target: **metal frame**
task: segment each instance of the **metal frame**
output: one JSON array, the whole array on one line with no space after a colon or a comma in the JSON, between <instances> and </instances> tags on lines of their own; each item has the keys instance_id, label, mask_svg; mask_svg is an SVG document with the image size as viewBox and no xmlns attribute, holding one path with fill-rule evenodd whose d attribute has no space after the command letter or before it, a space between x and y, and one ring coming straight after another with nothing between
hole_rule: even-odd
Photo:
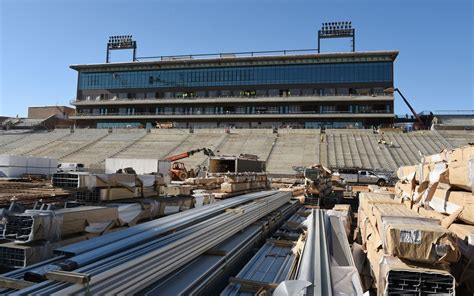
<instances>
[{"instance_id":1,"label":"metal frame","mask_svg":"<svg viewBox=\"0 0 474 296\"><path fill-rule=\"evenodd\" d=\"M137 46L136 41L132 40L132 35L127 35L123 36L110 36L107 44L106 59L106 63L110 63L110 51L112 50L116 50L133 49L133 56L132 61L136 61L136 50Z\"/></svg>"},{"instance_id":2,"label":"metal frame","mask_svg":"<svg viewBox=\"0 0 474 296\"><path fill-rule=\"evenodd\" d=\"M355 30L352 26L352 22L332 22L328 23L323 23L321 28L318 32L318 45L317 49L320 54L320 48L321 39L345 38L351 38L351 42L352 52L355 52Z\"/></svg>"}]
</instances>

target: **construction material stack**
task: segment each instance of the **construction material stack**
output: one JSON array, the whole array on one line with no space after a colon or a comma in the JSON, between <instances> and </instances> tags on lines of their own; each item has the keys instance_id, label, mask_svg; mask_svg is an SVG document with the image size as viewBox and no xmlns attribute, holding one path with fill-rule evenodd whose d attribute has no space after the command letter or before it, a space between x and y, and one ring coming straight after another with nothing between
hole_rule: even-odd
<instances>
[{"instance_id":1,"label":"construction material stack","mask_svg":"<svg viewBox=\"0 0 474 296\"><path fill-rule=\"evenodd\" d=\"M224 198L241 194L268 189L270 184L266 173L227 173L222 175L224 178L224 182L220 186L220 193L214 193L216 198Z\"/></svg>"},{"instance_id":2,"label":"construction material stack","mask_svg":"<svg viewBox=\"0 0 474 296\"><path fill-rule=\"evenodd\" d=\"M458 284L470 292L474 293L474 283L468 278L474 278L474 263L472 259L474 255L474 197L473 193L474 183L474 144L451 150L444 150L437 154L423 157L420 163L413 166L400 167L397 173L400 180L396 185L396 197L421 216L438 219L442 225L454 233L457 237L462 256L461 261L452 268L452 273L457 276Z\"/></svg>"},{"instance_id":3,"label":"construction material stack","mask_svg":"<svg viewBox=\"0 0 474 296\"><path fill-rule=\"evenodd\" d=\"M57 173L52 176L52 184L57 187L68 188L73 191L73 195L77 200L87 202L94 202L111 201L127 199L151 197L159 195L159 187L165 185L165 181L164 177L157 175L116 174L93 174L86 172L71 172L67 173Z\"/></svg>"},{"instance_id":4,"label":"construction material stack","mask_svg":"<svg viewBox=\"0 0 474 296\"><path fill-rule=\"evenodd\" d=\"M218 177L211 177L191 178L187 178L184 182L184 184L193 186L193 189L209 190L218 189L220 188L222 183L224 183L224 178L225 177L222 176Z\"/></svg>"},{"instance_id":5,"label":"construction material stack","mask_svg":"<svg viewBox=\"0 0 474 296\"><path fill-rule=\"evenodd\" d=\"M305 182L305 204L315 206L319 206L323 204L323 199L331 194L332 190L332 172L327 168L321 165L316 165L309 167L305 168L304 172Z\"/></svg>"},{"instance_id":6,"label":"construction material stack","mask_svg":"<svg viewBox=\"0 0 474 296\"><path fill-rule=\"evenodd\" d=\"M106 294L136 294L149 287L162 283L162 279L175 273L192 262L207 251L220 253L220 249L211 250L224 241L241 232L260 219L287 205L290 201L290 194L276 191L266 191L241 196L204 207L193 209L187 212L166 217L102 236L89 241L58 249L54 251L65 256L54 262L47 262L34 268L4 275L11 281L21 278L27 281L45 281L38 284L30 283L29 287L18 293L22 294L72 294L81 293ZM85 286L45 280L58 273L72 276L81 273L88 277L89 285ZM275 219L284 212L273 214ZM270 220L266 227L273 228ZM222 258L224 262L232 258Z\"/></svg>"},{"instance_id":7,"label":"construction material stack","mask_svg":"<svg viewBox=\"0 0 474 296\"><path fill-rule=\"evenodd\" d=\"M84 240L100 235L118 224L118 212L117 208L87 206L85 207L64 208L52 210L44 207L37 207L37 209L27 210L23 213L10 213L4 217L2 221L3 227L2 238L8 242L0 244L0 265L9 268L21 268L52 257L55 248Z\"/></svg>"},{"instance_id":8,"label":"construction material stack","mask_svg":"<svg viewBox=\"0 0 474 296\"><path fill-rule=\"evenodd\" d=\"M394 199L394 195L390 193L361 193L359 198L360 204L358 214L358 225L362 241L362 247L366 251L372 276L374 280L373 287L377 289L379 295L398 293L399 294L414 294L418 295L433 294L454 295L455 283L454 277L449 272L450 265L458 261L460 254L455 235L445 227L440 224L440 220L434 218L424 217Z\"/></svg>"}]
</instances>

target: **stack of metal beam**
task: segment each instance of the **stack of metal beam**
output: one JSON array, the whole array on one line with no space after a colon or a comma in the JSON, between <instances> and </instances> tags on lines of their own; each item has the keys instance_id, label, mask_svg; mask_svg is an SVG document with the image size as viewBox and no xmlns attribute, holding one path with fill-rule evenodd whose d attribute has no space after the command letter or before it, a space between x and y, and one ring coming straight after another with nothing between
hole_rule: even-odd
<instances>
[{"instance_id":1,"label":"stack of metal beam","mask_svg":"<svg viewBox=\"0 0 474 296\"><path fill-rule=\"evenodd\" d=\"M4 229L1 233L1 238L11 242L4 242L0 244L0 266L8 268L20 268L38 262L42 261L53 256L53 249L55 248L87 239L95 234L87 232L87 226L93 226L98 229L107 229L116 225L118 218L118 213L117 208L113 208L89 206L83 207L65 208L53 210L39 209L27 210L23 213L9 213L3 220Z\"/></svg>"},{"instance_id":2,"label":"stack of metal beam","mask_svg":"<svg viewBox=\"0 0 474 296\"><path fill-rule=\"evenodd\" d=\"M362 295L363 292L358 272L355 265L342 221L337 216L328 216L325 210L312 210L311 213L300 227L293 225L292 230L298 234L302 227L307 227L305 238L301 238L297 241L287 240L288 234L280 238L281 231L274 234L275 239L269 240L265 244L238 274L235 278L230 278L230 284L222 291L221 295L253 295L260 292L272 293L275 295ZM304 213L297 213L290 218L293 223L288 223L282 228L288 232L288 226L300 220Z\"/></svg>"},{"instance_id":3,"label":"stack of metal beam","mask_svg":"<svg viewBox=\"0 0 474 296\"><path fill-rule=\"evenodd\" d=\"M67 188L73 190L73 195L77 200L89 202L95 202L135 198L140 197L158 196L157 185L164 185L165 178L161 176L155 175L116 174L92 174L88 172L69 172L67 173L57 173L52 176L52 182L53 186Z\"/></svg>"},{"instance_id":4,"label":"stack of metal beam","mask_svg":"<svg viewBox=\"0 0 474 296\"><path fill-rule=\"evenodd\" d=\"M255 294L264 290L270 292L277 287L280 282L293 279L296 271L299 255L295 247L302 232L295 227L288 230L288 221L296 221L303 217L304 210L296 213L290 217L290 219L281 226L279 231L275 232L272 239L268 240L240 271L235 277L230 278L230 282L227 286L221 293L222 296ZM293 234L294 240L287 239L289 231ZM285 229L285 235L281 237L282 229Z\"/></svg>"},{"instance_id":5,"label":"stack of metal beam","mask_svg":"<svg viewBox=\"0 0 474 296\"><path fill-rule=\"evenodd\" d=\"M90 292L99 294L136 293L155 283L205 252L253 223L262 217L279 208L290 200L290 194L272 191L249 194L204 207L194 209L132 227L122 231L112 233L90 240L59 249L57 253L64 254L70 258L49 264L10 275L17 278L23 275L26 280L44 280L47 272L57 270L65 270L86 273L92 276L90 284ZM45 281L18 292L32 294L47 294L56 292L62 294L71 294L85 291L84 287L49 281Z\"/></svg>"},{"instance_id":6,"label":"stack of metal beam","mask_svg":"<svg viewBox=\"0 0 474 296\"><path fill-rule=\"evenodd\" d=\"M251 257L254 253L254 249L260 247L264 239L283 223L286 219L300 207L299 203L292 201L244 229L200 256L187 265L170 274L140 293L147 295L211 295L220 290L226 285L229 277L237 272Z\"/></svg>"},{"instance_id":7,"label":"stack of metal beam","mask_svg":"<svg viewBox=\"0 0 474 296\"><path fill-rule=\"evenodd\" d=\"M307 232L304 247L301 254L295 279L297 281L283 281L276 289L274 295L294 295L302 293L305 295L362 295L363 291L359 275L354 262L342 221L338 217L334 216L329 217L324 210L312 210L306 221Z\"/></svg>"}]
</instances>

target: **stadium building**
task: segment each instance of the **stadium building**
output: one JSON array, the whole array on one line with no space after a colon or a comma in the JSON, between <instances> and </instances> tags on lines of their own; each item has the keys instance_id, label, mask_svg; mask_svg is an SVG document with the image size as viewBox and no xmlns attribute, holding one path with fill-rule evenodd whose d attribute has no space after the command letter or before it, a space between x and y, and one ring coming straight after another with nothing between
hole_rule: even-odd
<instances>
[{"instance_id":1,"label":"stadium building","mask_svg":"<svg viewBox=\"0 0 474 296\"><path fill-rule=\"evenodd\" d=\"M323 126L328 128L363 127L392 124L394 117L394 95L383 91L394 86L394 63L398 51L322 53L299 51L198 55L160 57L153 61L139 61L114 63L73 65L69 66L78 72L77 97L72 104L76 106L76 115L71 117L79 127L96 127L100 128L119 127L155 126L159 124L173 123L176 127L188 128L239 127L243 128L288 126L304 128L318 128Z\"/></svg>"}]
</instances>

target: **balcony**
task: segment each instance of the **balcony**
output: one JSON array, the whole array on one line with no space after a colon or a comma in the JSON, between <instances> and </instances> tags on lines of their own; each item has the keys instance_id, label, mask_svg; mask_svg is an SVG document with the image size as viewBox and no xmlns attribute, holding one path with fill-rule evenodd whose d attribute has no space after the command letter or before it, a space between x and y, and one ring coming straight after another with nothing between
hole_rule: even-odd
<instances>
[{"instance_id":1,"label":"balcony","mask_svg":"<svg viewBox=\"0 0 474 296\"><path fill-rule=\"evenodd\" d=\"M219 119L281 119L290 118L313 119L336 118L393 118L395 114L384 111L372 111L363 113L341 112L336 111L332 112L319 113L313 112L290 112L286 114L281 114L274 111L267 111L249 114L245 114L233 112L211 113L198 112L187 114L183 112L164 112L156 114L157 113L146 112L131 114L110 113L106 114L77 114L69 118L79 120L92 120L107 119L111 120L128 119L158 119L175 120L198 119L208 119L212 120Z\"/></svg>"},{"instance_id":2,"label":"balcony","mask_svg":"<svg viewBox=\"0 0 474 296\"><path fill-rule=\"evenodd\" d=\"M212 97L176 98L170 98L134 99L87 100L76 100L70 101L71 105L80 106L92 106L115 105L156 105L195 104L229 103L265 103L314 102L325 102L329 101L334 102L363 102L384 101L389 102L394 100L393 94L380 94L376 95L321 95L299 96L291 96L283 97L279 96L271 97L233 97L229 96L221 97Z\"/></svg>"}]
</instances>

